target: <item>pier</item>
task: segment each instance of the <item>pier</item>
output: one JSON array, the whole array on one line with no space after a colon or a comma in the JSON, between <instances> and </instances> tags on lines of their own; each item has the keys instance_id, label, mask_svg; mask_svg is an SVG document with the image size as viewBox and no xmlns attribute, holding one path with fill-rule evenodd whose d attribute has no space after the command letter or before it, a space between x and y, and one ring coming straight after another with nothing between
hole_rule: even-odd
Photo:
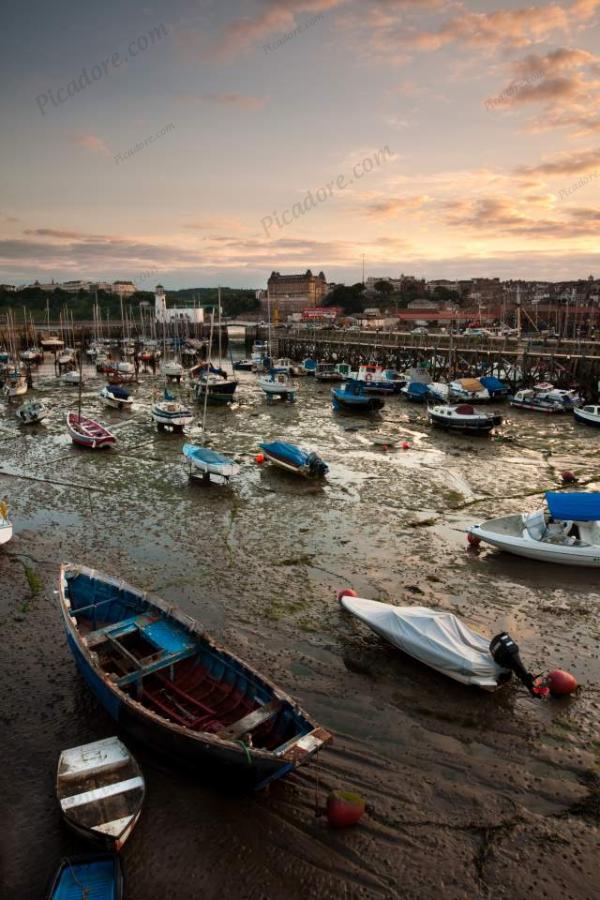
<instances>
[{"instance_id":1,"label":"pier","mask_svg":"<svg viewBox=\"0 0 600 900\"><path fill-rule=\"evenodd\" d=\"M494 375L508 382L513 390L533 383L537 380L549 380L560 386L577 387L587 395L596 393L600 376L600 342L535 338L526 339L438 334L427 335L393 332L363 332L359 334L332 330L304 333L277 330L274 334L273 355L289 357L297 362L308 357L330 362L346 362L355 367L369 361L401 371L414 366L426 366L434 381L451 380L456 377Z\"/></svg>"}]
</instances>

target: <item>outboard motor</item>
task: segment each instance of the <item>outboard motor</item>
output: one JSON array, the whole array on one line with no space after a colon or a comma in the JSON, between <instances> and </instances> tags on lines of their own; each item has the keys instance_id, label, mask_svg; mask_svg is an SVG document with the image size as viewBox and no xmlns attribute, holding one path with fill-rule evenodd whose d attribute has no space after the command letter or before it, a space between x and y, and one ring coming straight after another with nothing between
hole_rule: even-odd
<instances>
[{"instance_id":1,"label":"outboard motor","mask_svg":"<svg viewBox=\"0 0 600 900\"><path fill-rule=\"evenodd\" d=\"M490 652L495 662L500 666L513 672L517 677L528 689L532 694L537 693L534 691L535 683L535 677L525 669L520 657L518 646L508 633L502 632L494 637L489 646Z\"/></svg>"},{"instance_id":2,"label":"outboard motor","mask_svg":"<svg viewBox=\"0 0 600 900\"><path fill-rule=\"evenodd\" d=\"M328 467L315 452L311 452L307 457L306 464L312 477L324 477L328 471Z\"/></svg>"}]
</instances>

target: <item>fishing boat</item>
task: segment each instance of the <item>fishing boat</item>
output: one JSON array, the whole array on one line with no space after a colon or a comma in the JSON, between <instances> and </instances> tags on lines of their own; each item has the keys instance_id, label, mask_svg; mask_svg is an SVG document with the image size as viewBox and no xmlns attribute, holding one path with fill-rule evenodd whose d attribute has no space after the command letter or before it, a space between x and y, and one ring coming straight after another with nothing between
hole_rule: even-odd
<instances>
[{"instance_id":1,"label":"fishing boat","mask_svg":"<svg viewBox=\"0 0 600 900\"><path fill-rule=\"evenodd\" d=\"M317 367L317 361L312 358L308 357L303 360L301 366L304 371L305 375L315 375Z\"/></svg>"},{"instance_id":2,"label":"fishing boat","mask_svg":"<svg viewBox=\"0 0 600 900\"><path fill-rule=\"evenodd\" d=\"M299 369L289 358L279 358L272 361L271 368L275 373L282 373L294 378L300 374Z\"/></svg>"},{"instance_id":3,"label":"fishing boat","mask_svg":"<svg viewBox=\"0 0 600 900\"><path fill-rule=\"evenodd\" d=\"M191 410L183 403L179 401L164 388L163 400L154 403L152 407L151 414L152 418L157 425L159 430L163 430L167 427L179 432L193 421L193 415Z\"/></svg>"},{"instance_id":4,"label":"fishing boat","mask_svg":"<svg viewBox=\"0 0 600 900\"><path fill-rule=\"evenodd\" d=\"M48 417L48 410L43 402L34 400L25 403L17 409L15 414L22 424L35 424L40 423Z\"/></svg>"},{"instance_id":5,"label":"fishing boat","mask_svg":"<svg viewBox=\"0 0 600 900\"><path fill-rule=\"evenodd\" d=\"M413 658L462 684L475 686L487 691L493 691L508 681L513 673L532 691L536 678L526 671L520 660L518 647L507 634L501 633L490 641L471 629L452 613L443 610L417 606L399 607L386 603L346 595L339 598L343 608L381 637Z\"/></svg>"},{"instance_id":6,"label":"fishing boat","mask_svg":"<svg viewBox=\"0 0 600 900\"><path fill-rule=\"evenodd\" d=\"M287 471L311 479L320 479L325 477L328 471L328 465L314 452L304 450L293 444L281 441L262 443L260 447L267 460Z\"/></svg>"},{"instance_id":7,"label":"fishing boat","mask_svg":"<svg viewBox=\"0 0 600 900\"><path fill-rule=\"evenodd\" d=\"M237 379L230 377L224 369L214 366L208 362L199 365L190 370L190 375L195 383L195 395L198 402L203 402L206 393L208 403L222 405L234 402L234 395L238 385Z\"/></svg>"},{"instance_id":8,"label":"fishing boat","mask_svg":"<svg viewBox=\"0 0 600 900\"><path fill-rule=\"evenodd\" d=\"M546 413L547 414L558 414L567 412L567 408L559 399L548 397L546 393L539 393L531 389L524 389L516 392L509 402L511 407Z\"/></svg>"},{"instance_id":9,"label":"fishing boat","mask_svg":"<svg viewBox=\"0 0 600 900\"><path fill-rule=\"evenodd\" d=\"M403 387L405 387L407 383L406 377L395 369L387 369L383 372L385 379L391 383L393 389L393 393L399 393Z\"/></svg>"},{"instance_id":10,"label":"fishing boat","mask_svg":"<svg viewBox=\"0 0 600 900\"><path fill-rule=\"evenodd\" d=\"M232 477L239 473L240 467L235 461L220 453L207 447L203 447L193 444L186 443L181 450L189 462L189 473L191 478L209 481L212 474L223 478L226 482Z\"/></svg>"},{"instance_id":11,"label":"fishing boat","mask_svg":"<svg viewBox=\"0 0 600 900\"><path fill-rule=\"evenodd\" d=\"M573 407L573 413L576 421L591 426L600 427L600 406L596 405L588 405L581 407Z\"/></svg>"},{"instance_id":12,"label":"fishing boat","mask_svg":"<svg viewBox=\"0 0 600 900\"><path fill-rule=\"evenodd\" d=\"M468 529L472 539L480 540L507 552L539 561L568 565L600 567L600 493L572 492L547 492L546 497L548 510L540 509L528 514L520 514L491 519Z\"/></svg>"},{"instance_id":13,"label":"fishing boat","mask_svg":"<svg viewBox=\"0 0 600 900\"><path fill-rule=\"evenodd\" d=\"M233 780L259 788L283 776L309 760L331 737L287 694L247 664L213 641L199 625L171 602L162 601L119 580L84 566L63 564L60 571L59 598L68 644L89 687L113 718L143 744L167 755L172 762L188 761L196 771L213 767L227 774L229 783Z\"/></svg>"},{"instance_id":14,"label":"fishing boat","mask_svg":"<svg viewBox=\"0 0 600 900\"><path fill-rule=\"evenodd\" d=\"M363 384L366 393L385 396L395 393L394 385L391 380L386 377L384 368L374 363L370 363L359 367L357 372L352 374L353 379Z\"/></svg>"},{"instance_id":15,"label":"fishing boat","mask_svg":"<svg viewBox=\"0 0 600 900\"><path fill-rule=\"evenodd\" d=\"M297 389L289 377L283 373L277 374L271 370L267 375L259 376L258 381L259 386L266 396L269 401L276 399L280 399L285 401L294 402L296 398Z\"/></svg>"},{"instance_id":16,"label":"fishing boat","mask_svg":"<svg viewBox=\"0 0 600 900\"><path fill-rule=\"evenodd\" d=\"M66 418L67 428L72 440L75 444L93 449L101 449L115 445L117 441L117 437L103 425L95 420L76 412L69 412Z\"/></svg>"},{"instance_id":17,"label":"fishing boat","mask_svg":"<svg viewBox=\"0 0 600 900\"><path fill-rule=\"evenodd\" d=\"M66 750L60 754L57 775L57 797L65 820L79 835L102 845L104 849L118 852L130 836L139 818L145 795L145 782L137 762L123 743L116 736Z\"/></svg>"},{"instance_id":18,"label":"fishing boat","mask_svg":"<svg viewBox=\"0 0 600 900\"><path fill-rule=\"evenodd\" d=\"M344 379L343 375L338 371L333 363L319 362L314 372L314 376L316 380L322 383L338 383L343 381Z\"/></svg>"},{"instance_id":19,"label":"fishing boat","mask_svg":"<svg viewBox=\"0 0 600 900\"><path fill-rule=\"evenodd\" d=\"M120 410L125 409L130 409L133 405L133 399L125 388L115 385L109 384L102 389L99 396L102 398L107 406Z\"/></svg>"},{"instance_id":20,"label":"fishing boat","mask_svg":"<svg viewBox=\"0 0 600 900\"><path fill-rule=\"evenodd\" d=\"M470 403L488 402L490 398L489 392L478 379L472 378L461 378L450 382L448 386L449 395L449 399L456 401L464 401Z\"/></svg>"},{"instance_id":21,"label":"fishing boat","mask_svg":"<svg viewBox=\"0 0 600 900\"><path fill-rule=\"evenodd\" d=\"M455 406L438 405L428 408L428 416L431 423L448 430L474 435L488 434L493 428L502 424L502 417L494 414L478 413L471 404L462 404Z\"/></svg>"},{"instance_id":22,"label":"fishing boat","mask_svg":"<svg viewBox=\"0 0 600 900\"><path fill-rule=\"evenodd\" d=\"M371 413L382 409L386 402L380 397L366 392L364 383L350 379L346 381L343 387L331 390L332 402L334 410L360 413Z\"/></svg>"},{"instance_id":23,"label":"fishing boat","mask_svg":"<svg viewBox=\"0 0 600 900\"><path fill-rule=\"evenodd\" d=\"M119 859L116 854L103 853L81 855L65 858L61 861L48 895L48 900L123 900L123 877Z\"/></svg>"},{"instance_id":24,"label":"fishing boat","mask_svg":"<svg viewBox=\"0 0 600 900\"><path fill-rule=\"evenodd\" d=\"M13 526L8 517L9 510L8 509L8 504L6 500L2 500L0 503L0 544L8 543L13 535Z\"/></svg>"},{"instance_id":25,"label":"fishing boat","mask_svg":"<svg viewBox=\"0 0 600 900\"><path fill-rule=\"evenodd\" d=\"M171 380L180 380L183 375L184 371L182 364L176 360L171 360L169 361L164 361L161 367L161 371L162 375Z\"/></svg>"},{"instance_id":26,"label":"fishing boat","mask_svg":"<svg viewBox=\"0 0 600 900\"><path fill-rule=\"evenodd\" d=\"M233 369L236 371L245 371L249 372L254 371L256 367L256 363L251 359L243 359L241 360L237 360L233 365Z\"/></svg>"}]
</instances>

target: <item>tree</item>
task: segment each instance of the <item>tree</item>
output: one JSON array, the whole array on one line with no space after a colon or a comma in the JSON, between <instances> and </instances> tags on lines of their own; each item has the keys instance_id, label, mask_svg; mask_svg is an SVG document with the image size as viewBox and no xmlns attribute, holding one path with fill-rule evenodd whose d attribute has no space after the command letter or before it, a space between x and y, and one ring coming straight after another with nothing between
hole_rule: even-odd
<instances>
[{"instance_id":1,"label":"tree","mask_svg":"<svg viewBox=\"0 0 600 900\"><path fill-rule=\"evenodd\" d=\"M350 287L343 285L337 285L327 296L324 302L327 307L333 306L342 308L346 314L351 315L362 312L365 307L365 302L363 294L363 287L362 283L358 283Z\"/></svg>"},{"instance_id":2,"label":"tree","mask_svg":"<svg viewBox=\"0 0 600 900\"><path fill-rule=\"evenodd\" d=\"M395 291L392 285L389 281L381 280L375 283L374 287L377 292L384 295L388 297Z\"/></svg>"}]
</instances>

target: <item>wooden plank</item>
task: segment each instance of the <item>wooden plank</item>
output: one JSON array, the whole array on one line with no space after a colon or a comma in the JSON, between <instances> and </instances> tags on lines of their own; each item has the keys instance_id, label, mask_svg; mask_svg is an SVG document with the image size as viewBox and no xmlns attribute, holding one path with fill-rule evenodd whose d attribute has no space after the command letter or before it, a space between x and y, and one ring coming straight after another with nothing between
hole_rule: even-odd
<instances>
[{"instance_id":1,"label":"wooden plank","mask_svg":"<svg viewBox=\"0 0 600 900\"><path fill-rule=\"evenodd\" d=\"M138 667L137 670L121 677L117 683L120 688L135 682L146 676L165 668L179 661L194 655L198 652L195 646L190 645L176 652L162 656L153 662L145 664L138 660L136 662Z\"/></svg>"},{"instance_id":2,"label":"wooden plank","mask_svg":"<svg viewBox=\"0 0 600 900\"><path fill-rule=\"evenodd\" d=\"M221 739L234 740L242 735L252 731L260 725L272 718L280 711L283 705L281 701L274 699L270 703L266 704L251 712L238 721L233 723L216 735Z\"/></svg>"}]
</instances>

